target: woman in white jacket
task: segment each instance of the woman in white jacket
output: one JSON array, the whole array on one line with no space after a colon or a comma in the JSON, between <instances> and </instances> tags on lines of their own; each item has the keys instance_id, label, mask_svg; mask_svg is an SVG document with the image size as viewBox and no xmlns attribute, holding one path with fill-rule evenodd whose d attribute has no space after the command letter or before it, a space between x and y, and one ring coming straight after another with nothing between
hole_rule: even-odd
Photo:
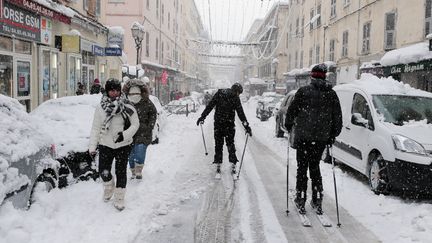
<instances>
[{"instance_id":1,"label":"woman in white jacket","mask_svg":"<svg viewBox=\"0 0 432 243\"><path fill-rule=\"evenodd\" d=\"M104 189L103 200L108 202L114 194L114 206L119 210L124 210L124 199L126 190L127 174L126 176L128 158L133 140L135 134L139 127L139 119L135 109L121 93L121 85L119 81L115 79L109 79L105 85L106 94L104 94L101 100L101 104L96 108L90 138L89 151L91 155L96 155L96 147L99 151L99 172L103 181ZM115 157L115 165L116 183L111 173L111 168Z\"/></svg>"}]
</instances>

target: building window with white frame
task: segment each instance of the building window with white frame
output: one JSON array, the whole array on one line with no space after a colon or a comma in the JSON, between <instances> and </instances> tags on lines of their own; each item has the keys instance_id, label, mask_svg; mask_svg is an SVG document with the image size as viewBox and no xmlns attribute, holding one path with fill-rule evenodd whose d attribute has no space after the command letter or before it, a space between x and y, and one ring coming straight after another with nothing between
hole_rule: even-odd
<instances>
[{"instance_id":1,"label":"building window with white frame","mask_svg":"<svg viewBox=\"0 0 432 243\"><path fill-rule=\"evenodd\" d=\"M294 67L297 68L298 68L298 51L296 50L295 54L295 58Z\"/></svg>"},{"instance_id":2,"label":"building window with white frame","mask_svg":"<svg viewBox=\"0 0 432 243\"><path fill-rule=\"evenodd\" d=\"M159 18L159 0L156 0L156 18Z\"/></svg>"},{"instance_id":3,"label":"building window with white frame","mask_svg":"<svg viewBox=\"0 0 432 243\"><path fill-rule=\"evenodd\" d=\"M394 49L396 46L395 31L396 33L396 13L394 12L389 12L391 13L386 13L386 17L385 15L386 20L385 25L386 23L385 32L385 50Z\"/></svg>"},{"instance_id":4,"label":"building window with white frame","mask_svg":"<svg viewBox=\"0 0 432 243\"><path fill-rule=\"evenodd\" d=\"M303 68L303 58L304 54L303 49L300 53L300 58L299 67L302 68Z\"/></svg>"},{"instance_id":5,"label":"building window with white frame","mask_svg":"<svg viewBox=\"0 0 432 243\"><path fill-rule=\"evenodd\" d=\"M309 51L309 66L311 66L313 61L312 62L313 56L313 48L311 47Z\"/></svg>"},{"instance_id":6,"label":"building window with white frame","mask_svg":"<svg viewBox=\"0 0 432 243\"><path fill-rule=\"evenodd\" d=\"M296 20L296 27L295 34L297 38L299 35L299 22L300 24L299 19L298 17Z\"/></svg>"},{"instance_id":7,"label":"building window with white frame","mask_svg":"<svg viewBox=\"0 0 432 243\"><path fill-rule=\"evenodd\" d=\"M347 57L348 55L348 31L344 31L342 37L342 57Z\"/></svg>"},{"instance_id":8,"label":"building window with white frame","mask_svg":"<svg viewBox=\"0 0 432 243\"><path fill-rule=\"evenodd\" d=\"M335 39L331 39L329 45L329 61L335 61L335 45L336 41Z\"/></svg>"},{"instance_id":9,"label":"building window with white frame","mask_svg":"<svg viewBox=\"0 0 432 243\"><path fill-rule=\"evenodd\" d=\"M330 18L332 18L336 17L336 0L331 0L331 5Z\"/></svg>"},{"instance_id":10,"label":"building window with white frame","mask_svg":"<svg viewBox=\"0 0 432 243\"><path fill-rule=\"evenodd\" d=\"M350 0L344 0L344 7L348 6L350 4Z\"/></svg>"},{"instance_id":11,"label":"building window with white frame","mask_svg":"<svg viewBox=\"0 0 432 243\"><path fill-rule=\"evenodd\" d=\"M321 4L320 4L317 6L316 15L318 15L316 22L316 27L322 26L321 25Z\"/></svg>"},{"instance_id":12,"label":"building window with white frame","mask_svg":"<svg viewBox=\"0 0 432 243\"><path fill-rule=\"evenodd\" d=\"M431 33L432 33L432 0L426 0L425 7L425 36L426 36Z\"/></svg>"},{"instance_id":13,"label":"building window with white frame","mask_svg":"<svg viewBox=\"0 0 432 243\"><path fill-rule=\"evenodd\" d=\"M320 45L316 45L316 51L315 56L316 58L315 63L320 63Z\"/></svg>"},{"instance_id":14,"label":"building window with white frame","mask_svg":"<svg viewBox=\"0 0 432 243\"><path fill-rule=\"evenodd\" d=\"M370 51L370 36L371 22L368 22L363 25L363 34L362 49L362 53L365 54L369 53Z\"/></svg>"},{"instance_id":15,"label":"building window with white frame","mask_svg":"<svg viewBox=\"0 0 432 243\"><path fill-rule=\"evenodd\" d=\"M302 18L300 31L301 33L301 37L305 36L304 35L304 15Z\"/></svg>"}]
</instances>

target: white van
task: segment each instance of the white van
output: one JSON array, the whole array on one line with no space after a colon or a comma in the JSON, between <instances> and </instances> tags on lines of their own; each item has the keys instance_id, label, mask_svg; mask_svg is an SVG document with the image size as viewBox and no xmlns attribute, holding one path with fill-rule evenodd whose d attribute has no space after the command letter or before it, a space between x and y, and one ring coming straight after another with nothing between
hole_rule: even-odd
<instances>
[{"instance_id":1,"label":"white van","mask_svg":"<svg viewBox=\"0 0 432 243\"><path fill-rule=\"evenodd\" d=\"M368 74L363 74L361 79L348 84L339 85L334 88L340 100L343 117L343 126L341 134L337 137L334 145L333 154L336 160L350 166L368 177L371 189L377 194L392 191L407 193L413 192L421 194L428 194L432 192L432 93L419 90L390 78L381 78Z\"/></svg>"}]
</instances>

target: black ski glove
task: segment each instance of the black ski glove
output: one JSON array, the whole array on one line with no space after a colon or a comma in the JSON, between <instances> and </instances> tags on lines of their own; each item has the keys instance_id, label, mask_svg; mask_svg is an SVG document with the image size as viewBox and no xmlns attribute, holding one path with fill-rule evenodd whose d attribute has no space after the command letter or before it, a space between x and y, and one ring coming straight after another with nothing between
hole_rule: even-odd
<instances>
[{"instance_id":1,"label":"black ski glove","mask_svg":"<svg viewBox=\"0 0 432 243\"><path fill-rule=\"evenodd\" d=\"M335 140L335 139L336 138L332 137L328 139L326 144L332 146L334 144Z\"/></svg>"},{"instance_id":2,"label":"black ski glove","mask_svg":"<svg viewBox=\"0 0 432 243\"><path fill-rule=\"evenodd\" d=\"M245 129L247 134L252 137L252 131L250 127L248 122L246 121L245 121L242 123Z\"/></svg>"},{"instance_id":3,"label":"black ski glove","mask_svg":"<svg viewBox=\"0 0 432 243\"><path fill-rule=\"evenodd\" d=\"M204 117L200 117L197 121L196 123L198 127L200 124L203 124L205 119Z\"/></svg>"},{"instance_id":4,"label":"black ski glove","mask_svg":"<svg viewBox=\"0 0 432 243\"><path fill-rule=\"evenodd\" d=\"M119 137L116 139L115 143L118 143L124 141L123 133L121 132L118 133Z\"/></svg>"}]
</instances>

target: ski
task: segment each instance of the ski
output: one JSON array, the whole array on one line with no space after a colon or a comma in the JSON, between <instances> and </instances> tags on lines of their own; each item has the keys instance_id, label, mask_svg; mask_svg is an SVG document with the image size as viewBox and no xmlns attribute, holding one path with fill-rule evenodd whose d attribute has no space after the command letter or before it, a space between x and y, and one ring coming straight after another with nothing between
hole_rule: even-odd
<instances>
[{"instance_id":1,"label":"ski","mask_svg":"<svg viewBox=\"0 0 432 243\"><path fill-rule=\"evenodd\" d=\"M300 213L300 212L296 205L294 199L294 195L293 197L292 192L289 192L289 197L295 206L295 207L297 214L299 217L303 226L306 227L311 227L311 223L309 217L305 214Z\"/></svg>"},{"instance_id":2,"label":"ski","mask_svg":"<svg viewBox=\"0 0 432 243\"><path fill-rule=\"evenodd\" d=\"M332 224L330 220L327 215L323 212L321 213L323 214L318 214L316 211L315 213L318 219L324 228L325 227L332 227Z\"/></svg>"}]
</instances>

